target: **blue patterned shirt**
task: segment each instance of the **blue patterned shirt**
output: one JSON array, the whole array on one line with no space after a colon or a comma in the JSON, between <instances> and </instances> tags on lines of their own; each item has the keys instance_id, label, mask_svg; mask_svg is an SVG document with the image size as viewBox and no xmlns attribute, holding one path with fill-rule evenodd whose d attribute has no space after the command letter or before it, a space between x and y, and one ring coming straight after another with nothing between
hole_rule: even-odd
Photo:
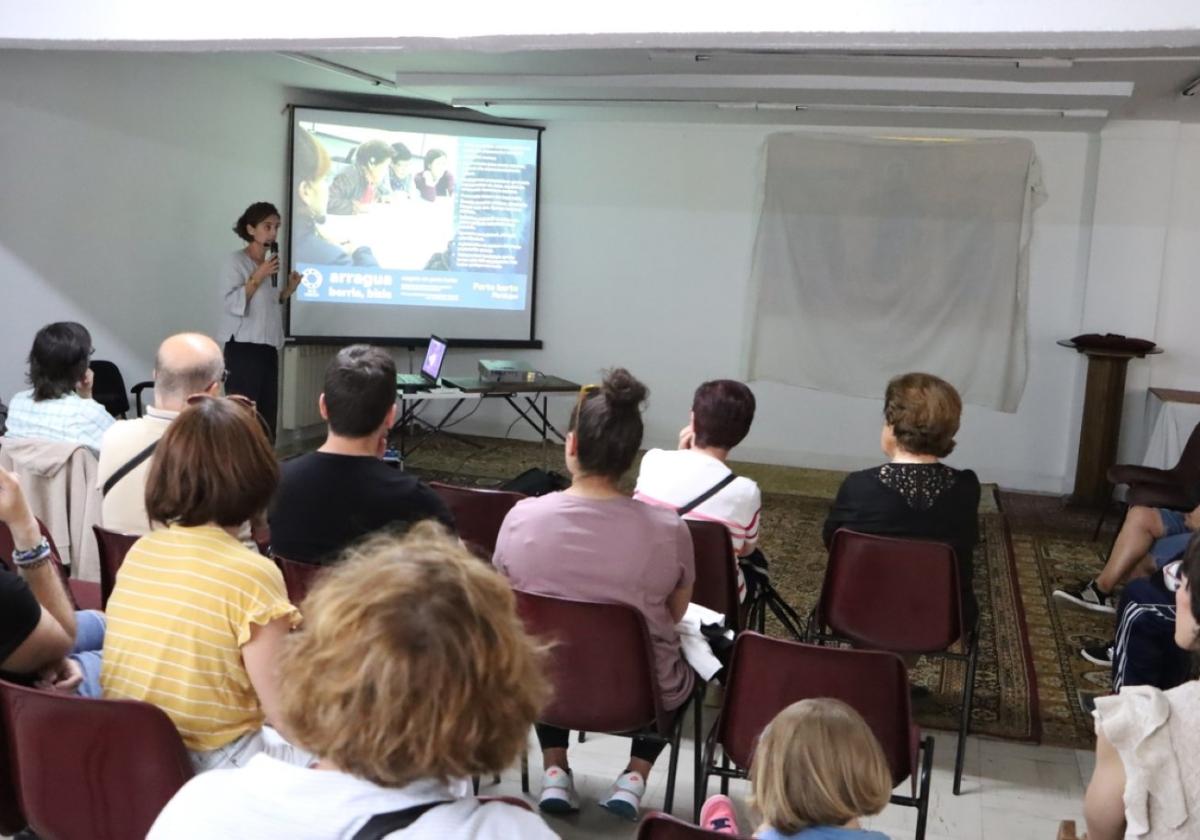
<instances>
[{"instance_id":1,"label":"blue patterned shirt","mask_svg":"<svg viewBox=\"0 0 1200 840\"><path fill-rule=\"evenodd\" d=\"M74 393L50 400L34 401L32 388L15 394L9 407L6 436L13 438L37 438L83 444L99 454L103 432L116 421L101 404L91 399L84 399Z\"/></svg>"}]
</instances>

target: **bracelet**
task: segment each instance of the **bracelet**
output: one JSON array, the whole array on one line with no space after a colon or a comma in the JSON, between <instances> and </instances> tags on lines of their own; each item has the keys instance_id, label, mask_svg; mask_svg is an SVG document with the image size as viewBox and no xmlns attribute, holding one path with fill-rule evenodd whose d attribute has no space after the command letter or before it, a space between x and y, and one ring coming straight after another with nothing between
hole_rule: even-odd
<instances>
[{"instance_id":1,"label":"bracelet","mask_svg":"<svg viewBox=\"0 0 1200 840\"><path fill-rule=\"evenodd\" d=\"M51 562L51 556L48 552L47 554L38 559L20 564L16 567L19 572L28 572L39 568Z\"/></svg>"},{"instance_id":2,"label":"bracelet","mask_svg":"<svg viewBox=\"0 0 1200 840\"><path fill-rule=\"evenodd\" d=\"M29 549L21 550L14 550L12 556L14 564L20 568L26 568L45 561L51 554L51 549L48 540L43 536L38 544Z\"/></svg>"}]
</instances>

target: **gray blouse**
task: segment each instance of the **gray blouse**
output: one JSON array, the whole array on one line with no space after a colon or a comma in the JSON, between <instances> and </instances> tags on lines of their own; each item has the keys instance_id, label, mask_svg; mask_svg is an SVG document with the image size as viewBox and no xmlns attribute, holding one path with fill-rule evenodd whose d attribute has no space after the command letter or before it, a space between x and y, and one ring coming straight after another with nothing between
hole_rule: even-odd
<instances>
[{"instance_id":1,"label":"gray blouse","mask_svg":"<svg viewBox=\"0 0 1200 840\"><path fill-rule=\"evenodd\" d=\"M286 287L286 275L281 266L278 288L272 287L269 280L264 282L248 301L245 284L256 268L256 263L242 249L230 255L223 264L220 276L222 299L221 319L217 339L222 344L231 338L240 342L264 344L280 348L283 344L283 304L279 302L279 295Z\"/></svg>"}]
</instances>

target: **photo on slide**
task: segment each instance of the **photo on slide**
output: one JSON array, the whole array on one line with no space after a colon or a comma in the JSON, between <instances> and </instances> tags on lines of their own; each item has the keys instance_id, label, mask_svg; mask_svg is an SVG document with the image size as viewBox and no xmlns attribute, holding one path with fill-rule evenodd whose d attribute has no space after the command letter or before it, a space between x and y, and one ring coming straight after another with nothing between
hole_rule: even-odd
<instances>
[{"instance_id":1,"label":"photo on slide","mask_svg":"<svg viewBox=\"0 0 1200 840\"><path fill-rule=\"evenodd\" d=\"M410 131L297 119L294 128L292 262L303 278L296 304L356 304L506 310L526 309L532 259L537 141L519 138Z\"/></svg>"}]
</instances>

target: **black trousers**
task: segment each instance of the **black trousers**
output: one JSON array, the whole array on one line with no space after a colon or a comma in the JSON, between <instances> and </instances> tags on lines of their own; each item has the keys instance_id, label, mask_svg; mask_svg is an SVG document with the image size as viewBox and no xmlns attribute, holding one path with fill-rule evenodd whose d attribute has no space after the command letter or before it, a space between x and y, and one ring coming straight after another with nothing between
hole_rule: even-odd
<instances>
[{"instance_id":1,"label":"black trousers","mask_svg":"<svg viewBox=\"0 0 1200 840\"><path fill-rule=\"evenodd\" d=\"M224 346L224 358L228 376L225 385L226 393L243 395L255 401L258 411L267 422L273 439L276 432L278 380L278 353L275 347L270 345L235 341L231 338Z\"/></svg>"},{"instance_id":2,"label":"black trousers","mask_svg":"<svg viewBox=\"0 0 1200 840\"><path fill-rule=\"evenodd\" d=\"M569 741L569 730L554 727L538 723L535 727L540 747L544 749L560 748L567 749ZM666 745L666 741L642 737L632 738L631 757L644 760L652 765Z\"/></svg>"}]
</instances>

